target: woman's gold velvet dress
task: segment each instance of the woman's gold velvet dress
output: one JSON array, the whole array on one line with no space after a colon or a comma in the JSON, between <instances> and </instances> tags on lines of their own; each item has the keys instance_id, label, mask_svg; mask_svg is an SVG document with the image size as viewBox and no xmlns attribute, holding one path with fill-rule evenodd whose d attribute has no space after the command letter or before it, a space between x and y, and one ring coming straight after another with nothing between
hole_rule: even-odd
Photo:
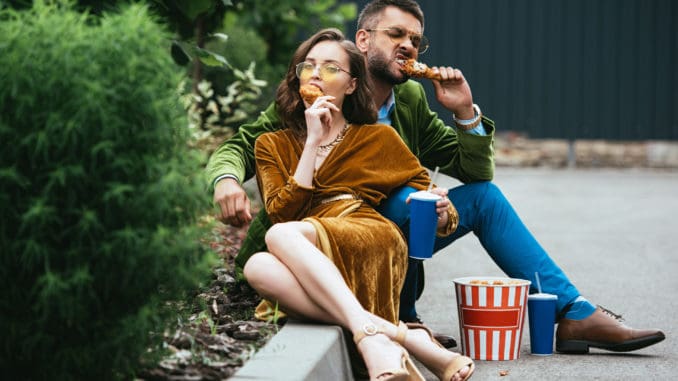
<instances>
[{"instance_id":1,"label":"woman's gold velvet dress","mask_svg":"<svg viewBox=\"0 0 678 381\"><path fill-rule=\"evenodd\" d=\"M405 185L424 190L431 181L427 172L390 126L375 124L349 127L343 140L335 146L315 173L312 188L301 187L293 178L303 148L302 144L289 129L262 134L256 141L255 150L258 184L268 214L273 223L303 220L315 225L318 239L317 246L337 267L351 290L366 309L392 322L397 322L400 290L405 277L407 262L407 245L402 234L395 224L373 209L395 188Z\"/></svg>"}]
</instances>

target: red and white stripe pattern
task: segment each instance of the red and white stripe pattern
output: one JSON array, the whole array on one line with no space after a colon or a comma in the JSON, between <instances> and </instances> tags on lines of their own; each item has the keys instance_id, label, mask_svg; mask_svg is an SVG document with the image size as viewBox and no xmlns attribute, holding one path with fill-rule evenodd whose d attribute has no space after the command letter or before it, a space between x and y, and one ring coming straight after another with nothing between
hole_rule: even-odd
<instances>
[{"instance_id":1,"label":"red and white stripe pattern","mask_svg":"<svg viewBox=\"0 0 678 381\"><path fill-rule=\"evenodd\" d=\"M464 355L476 360L513 360L519 357L520 348L529 287L530 282L504 278L472 277L474 278L463 278L455 280L455 285L458 308L461 338ZM487 280L489 285L468 284L472 280ZM492 281L502 281L504 285L492 285Z\"/></svg>"}]
</instances>

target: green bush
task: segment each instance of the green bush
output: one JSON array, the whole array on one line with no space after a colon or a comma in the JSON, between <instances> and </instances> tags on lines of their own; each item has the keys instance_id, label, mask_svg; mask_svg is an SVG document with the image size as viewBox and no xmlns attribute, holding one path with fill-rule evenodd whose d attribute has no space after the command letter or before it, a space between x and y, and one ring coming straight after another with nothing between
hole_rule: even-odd
<instances>
[{"instance_id":1,"label":"green bush","mask_svg":"<svg viewBox=\"0 0 678 381\"><path fill-rule=\"evenodd\" d=\"M170 319L176 318L172 307L207 280L215 256L199 241L204 231L197 219L210 205L200 179L199 157L187 149L187 122L176 93L182 75L169 56L170 36L153 20L144 6L134 5L94 20L63 7L38 3L30 11L0 11L0 265L0 372L4 375L16 374L21 379L129 379L148 349L160 345L161 336Z\"/></svg>"}]
</instances>

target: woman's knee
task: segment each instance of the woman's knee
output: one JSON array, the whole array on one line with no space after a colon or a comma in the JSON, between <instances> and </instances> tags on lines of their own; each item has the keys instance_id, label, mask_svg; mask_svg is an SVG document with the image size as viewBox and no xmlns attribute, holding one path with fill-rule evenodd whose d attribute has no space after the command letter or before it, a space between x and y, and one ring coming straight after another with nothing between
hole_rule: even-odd
<instances>
[{"instance_id":1,"label":"woman's knee","mask_svg":"<svg viewBox=\"0 0 678 381\"><path fill-rule=\"evenodd\" d=\"M299 239L309 239L310 232L313 231L313 227L310 223L294 221L295 222L276 223L267 232L265 236L265 242L270 251L277 251L282 246Z\"/></svg>"},{"instance_id":2,"label":"woman's knee","mask_svg":"<svg viewBox=\"0 0 678 381\"><path fill-rule=\"evenodd\" d=\"M243 273L248 283L257 290L261 289L270 277L271 272L279 262L272 254L265 252L258 252L251 256L246 263L243 269Z\"/></svg>"},{"instance_id":3,"label":"woman's knee","mask_svg":"<svg viewBox=\"0 0 678 381\"><path fill-rule=\"evenodd\" d=\"M265 241L267 248L271 251L276 251L280 247L279 245L285 242L285 237L287 237L294 232L290 227L289 223L277 223L272 226L265 234Z\"/></svg>"}]
</instances>

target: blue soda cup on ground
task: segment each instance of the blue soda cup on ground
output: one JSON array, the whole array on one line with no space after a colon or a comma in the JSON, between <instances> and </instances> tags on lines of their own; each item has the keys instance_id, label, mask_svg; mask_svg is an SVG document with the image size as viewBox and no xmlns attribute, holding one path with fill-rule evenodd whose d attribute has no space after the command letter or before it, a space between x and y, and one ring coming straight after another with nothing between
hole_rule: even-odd
<instances>
[{"instance_id":1,"label":"blue soda cup on ground","mask_svg":"<svg viewBox=\"0 0 678 381\"><path fill-rule=\"evenodd\" d=\"M528 295L528 310L530 337L530 348L532 354L546 356L553 354L553 344L557 296L552 294L542 293Z\"/></svg>"}]
</instances>

